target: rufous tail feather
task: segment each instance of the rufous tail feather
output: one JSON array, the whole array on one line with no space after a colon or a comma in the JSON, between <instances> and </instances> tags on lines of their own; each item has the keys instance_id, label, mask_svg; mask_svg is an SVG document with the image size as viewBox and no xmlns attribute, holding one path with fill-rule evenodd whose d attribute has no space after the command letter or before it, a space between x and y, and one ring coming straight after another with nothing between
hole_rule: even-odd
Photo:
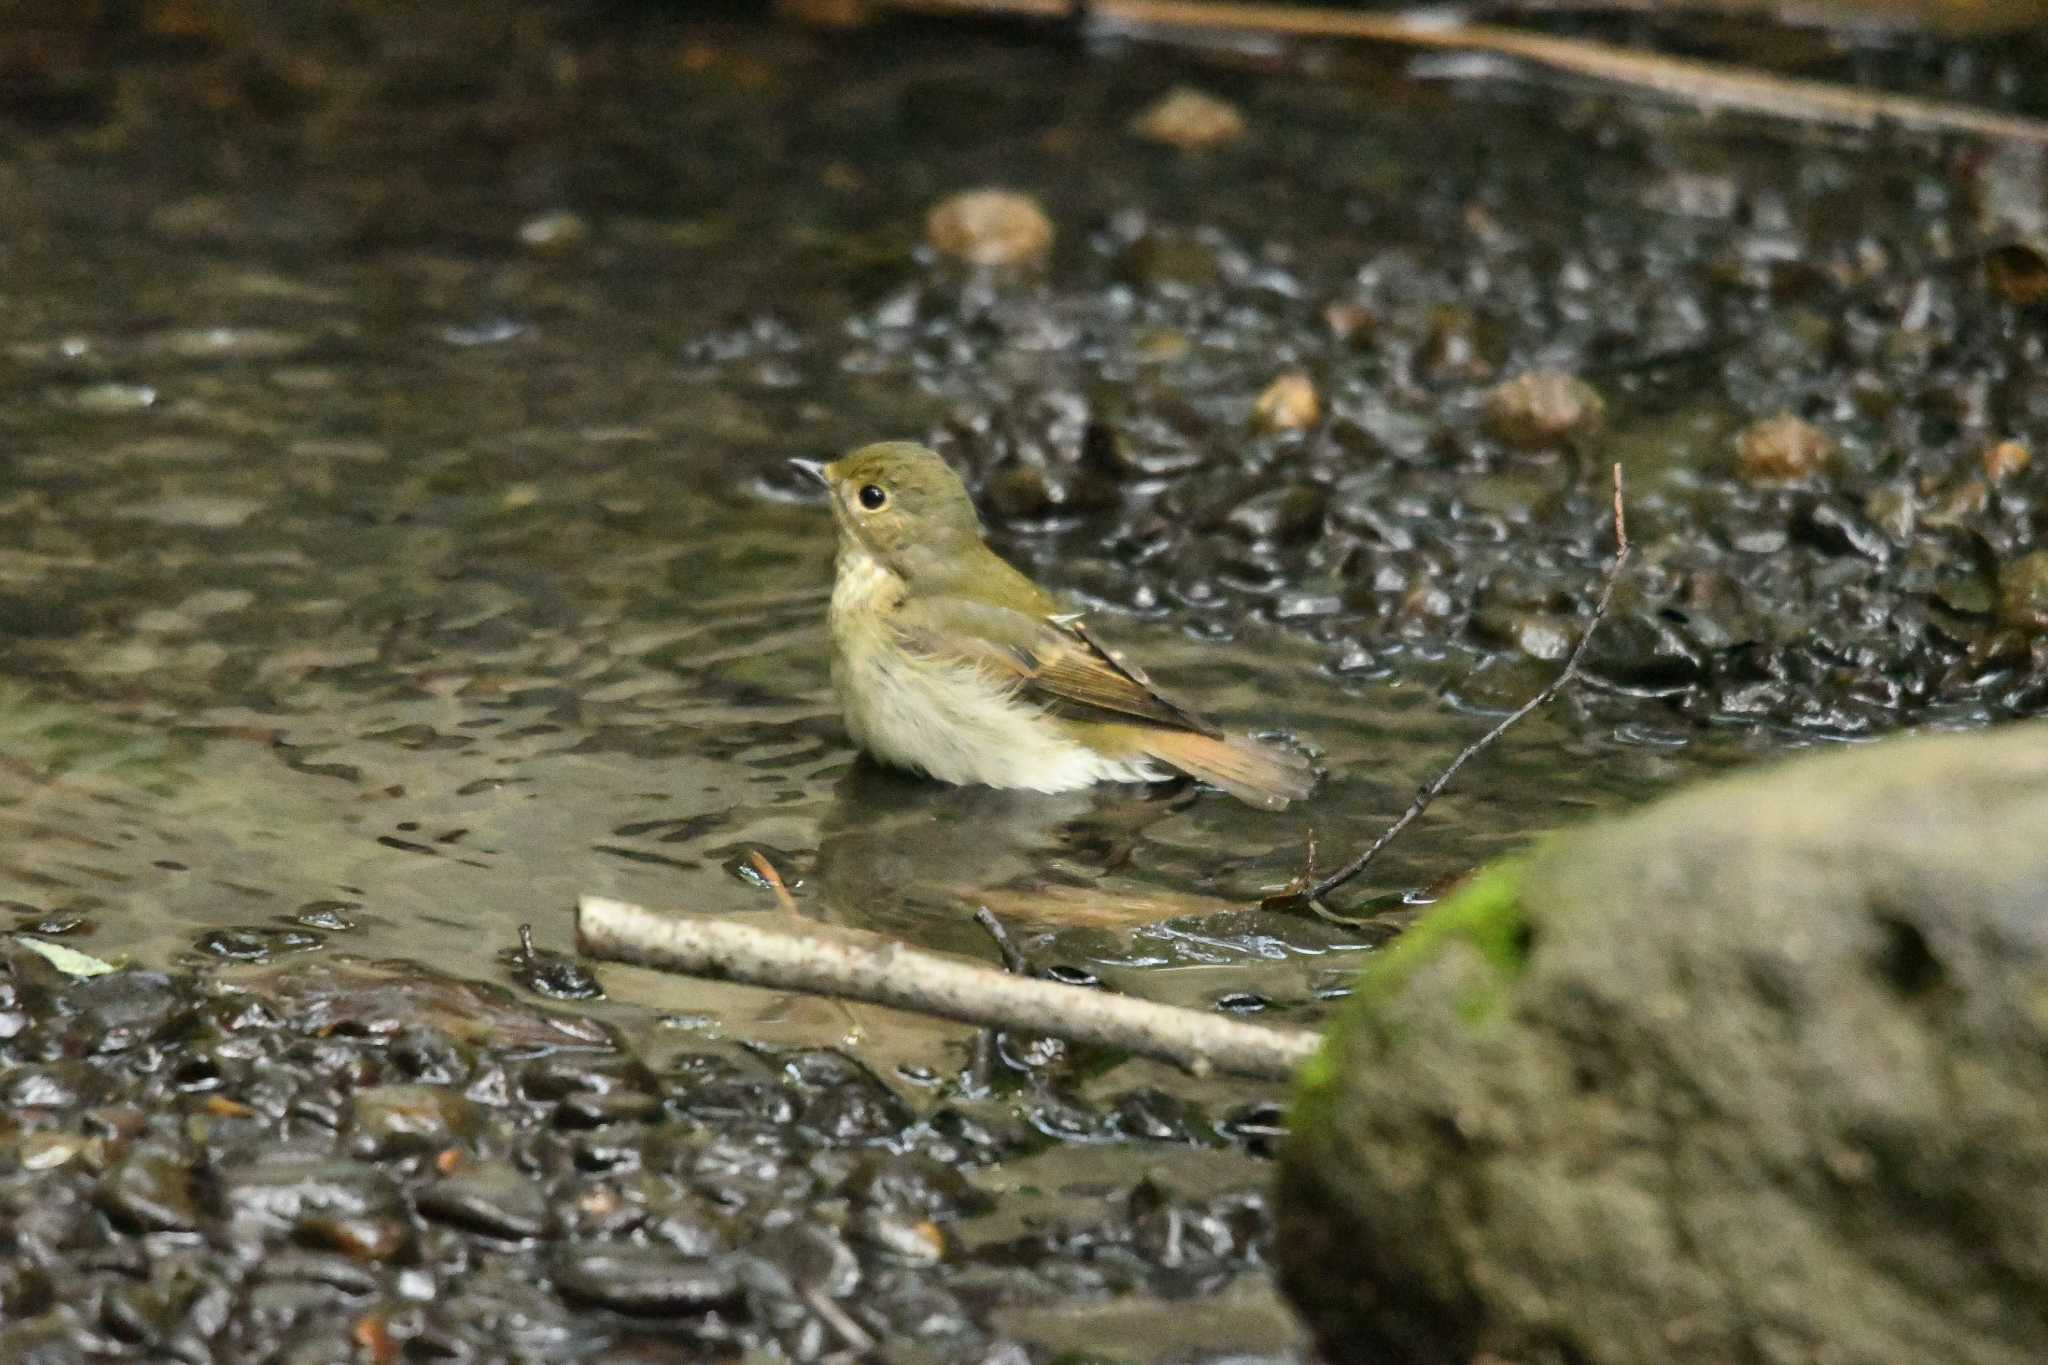
<instances>
[{"instance_id":1,"label":"rufous tail feather","mask_svg":"<svg viewBox=\"0 0 2048 1365\"><path fill-rule=\"evenodd\" d=\"M1245 736L1213 737L1189 731L1161 731L1146 735L1143 746L1153 758L1189 776L1211 784L1255 807L1277 811L1307 796L1314 785L1314 773L1307 759L1292 751Z\"/></svg>"}]
</instances>

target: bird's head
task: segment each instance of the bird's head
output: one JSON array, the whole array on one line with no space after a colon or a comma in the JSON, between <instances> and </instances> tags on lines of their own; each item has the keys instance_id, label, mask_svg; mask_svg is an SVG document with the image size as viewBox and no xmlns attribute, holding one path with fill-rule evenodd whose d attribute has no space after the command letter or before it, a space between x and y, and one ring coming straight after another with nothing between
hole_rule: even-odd
<instances>
[{"instance_id":1,"label":"bird's head","mask_svg":"<svg viewBox=\"0 0 2048 1365\"><path fill-rule=\"evenodd\" d=\"M843 542L851 541L905 579L937 566L947 565L982 548L982 526L963 481L936 452L911 442L884 442L864 446L826 465L793 461L821 480L828 490Z\"/></svg>"}]
</instances>

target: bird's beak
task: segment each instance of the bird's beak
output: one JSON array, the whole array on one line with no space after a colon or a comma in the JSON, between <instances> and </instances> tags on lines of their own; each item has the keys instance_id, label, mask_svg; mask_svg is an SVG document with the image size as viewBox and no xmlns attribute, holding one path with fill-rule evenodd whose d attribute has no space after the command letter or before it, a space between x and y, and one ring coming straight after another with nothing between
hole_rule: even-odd
<instances>
[{"instance_id":1,"label":"bird's beak","mask_svg":"<svg viewBox=\"0 0 2048 1365\"><path fill-rule=\"evenodd\" d=\"M799 458L791 458L787 462L790 466L815 479L822 485L827 482L825 471L826 466L816 461Z\"/></svg>"}]
</instances>

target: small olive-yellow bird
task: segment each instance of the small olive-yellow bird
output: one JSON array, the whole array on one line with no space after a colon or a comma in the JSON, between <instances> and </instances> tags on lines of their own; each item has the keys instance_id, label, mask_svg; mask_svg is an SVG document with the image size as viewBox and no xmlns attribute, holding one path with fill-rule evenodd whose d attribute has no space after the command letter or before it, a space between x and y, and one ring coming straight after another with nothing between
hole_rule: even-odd
<instances>
[{"instance_id":1,"label":"small olive-yellow bird","mask_svg":"<svg viewBox=\"0 0 2048 1365\"><path fill-rule=\"evenodd\" d=\"M1309 762L1290 750L1228 733L1158 690L1141 670L1104 646L1081 620L987 547L974 505L960 477L933 451L909 442L867 445L830 464L791 462L826 484L839 532L835 583L829 610L834 683L852 739L876 759L951 783L1060 792L1103 782L1166 780L1181 774L1212 784L1255 806L1276 811L1307 795L1314 781Z\"/></svg>"}]
</instances>

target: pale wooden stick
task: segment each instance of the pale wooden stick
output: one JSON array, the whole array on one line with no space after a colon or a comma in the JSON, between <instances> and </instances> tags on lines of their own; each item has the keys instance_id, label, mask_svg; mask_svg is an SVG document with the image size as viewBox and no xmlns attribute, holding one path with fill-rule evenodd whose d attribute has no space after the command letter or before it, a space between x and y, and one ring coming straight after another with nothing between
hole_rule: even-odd
<instances>
[{"instance_id":1,"label":"pale wooden stick","mask_svg":"<svg viewBox=\"0 0 2048 1365\"><path fill-rule=\"evenodd\" d=\"M733 918L666 915L610 898L587 894L578 899L578 948L591 956L748 984L858 1000L981 1025L1034 1030L1072 1040L1112 1046L1175 1063L1198 1075L1216 1072L1284 1080L1321 1045L1313 1031L1251 1025L1198 1011L1003 972L925 952L891 940L821 936L764 927Z\"/></svg>"},{"instance_id":2,"label":"pale wooden stick","mask_svg":"<svg viewBox=\"0 0 2048 1365\"><path fill-rule=\"evenodd\" d=\"M1345 39L1415 47L1493 53L1582 77L1645 90L1701 108L1720 108L1793 120L1866 130L1893 126L1910 131L1956 133L2048 145L2048 121L1951 102L1767 74L1727 64L1671 57L1586 40L1558 38L1498 25L1450 23L1407 16L1276 4L1240 4L1214 0L1090 0L1084 12L1090 25L1131 30L1238 33L1254 37L1299 37ZM1075 13L1071 0L877 0L879 8L938 15L1055 19Z\"/></svg>"}]
</instances>

